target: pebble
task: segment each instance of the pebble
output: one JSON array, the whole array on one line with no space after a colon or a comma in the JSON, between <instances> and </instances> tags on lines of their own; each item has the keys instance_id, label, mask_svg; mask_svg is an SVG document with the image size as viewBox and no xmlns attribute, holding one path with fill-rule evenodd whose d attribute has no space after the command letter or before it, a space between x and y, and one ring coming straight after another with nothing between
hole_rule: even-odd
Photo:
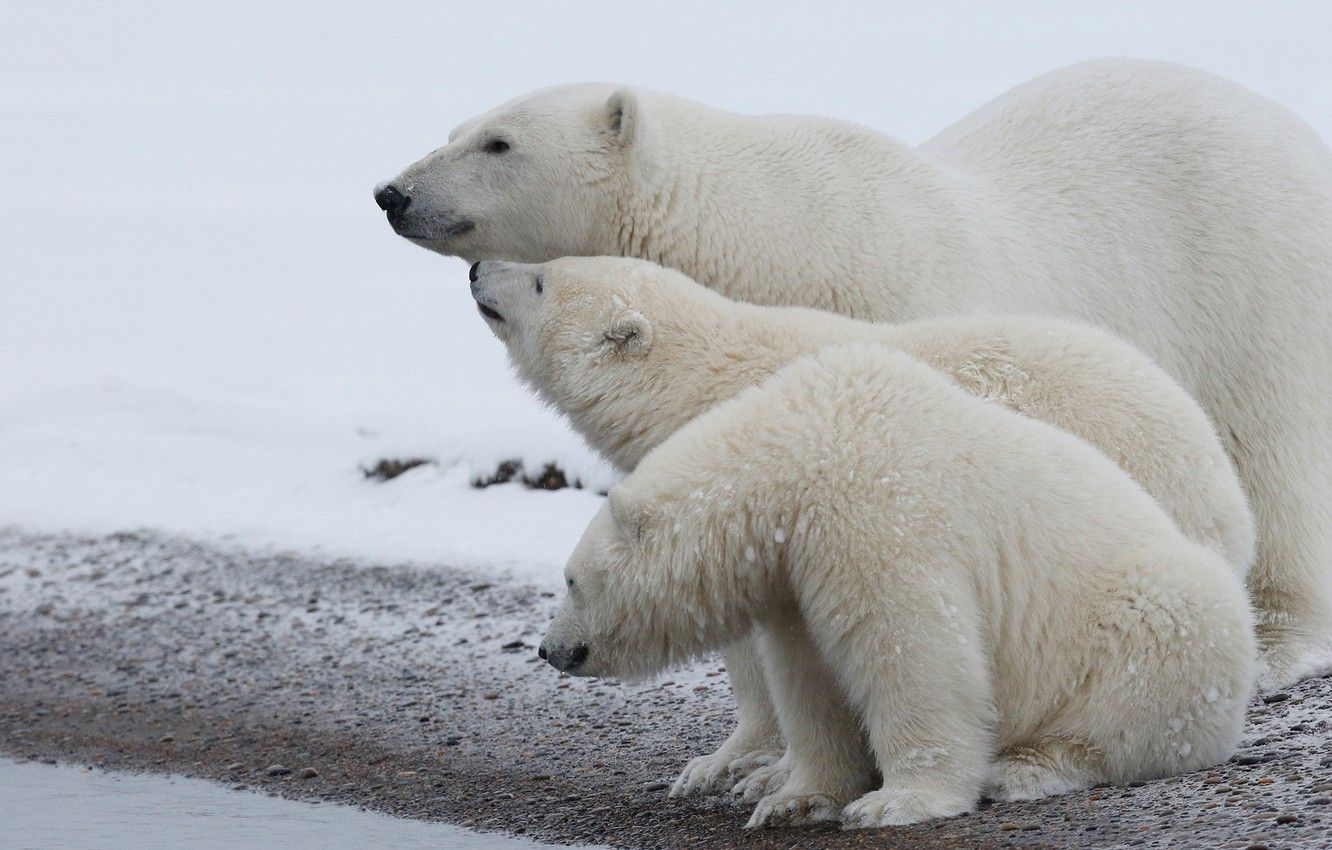
<instances>
[{"instance_id":1,"label":"pebble","mask_svg":"<svg viewBox=\"0 0 1332 850\"><path fill-rule=\"evenodd\" d=\"M1262 701L1266 704L1272 704L1282 702L1290 699L1290 694L1285 692L1279 692L1262 696Z\"/></svg>"},{"instance_id":2,"label":"pebble","mask_svg":"<svg viewBox=\"0 0 1332 850\"><path fill-rule=\"evenodd\" d=\"M225 769L230 772L237 772L243 770L245 766L243 763L235 762L230 764Z\"/></svg>"},{"instance_id":3,"label":"pebble","mask_svg":"<svg viewBox=\"0 0 1332 850\"><path fill-rule=\"evenodd\" d=\"M643 786L643 790L649 792L654 792L664 790L670 788L670 783L663 781L652 781L644 784Z\"/></svg>"},{"instance_id":4,"label":"pebble","mask_svg":"<svg viewBox=\"0 0 1332 850\"><path fill-rule=\"evenodd\" d=\"M310 779L318 777L319 775L318 771L311 767L307 767L300 770L298 777L302 779Z\"/></svg>"},{"instance_id":5,"label":"pebble","mask_svg":"<svg viewBox=\"0 0 1332 850\"><path fill-rule=\"evenodd\" d=\"M291 774L293 770L280 764L272 764L265 771L265 775L272 777L279 777Z\"/></svg>"}]
</instances>

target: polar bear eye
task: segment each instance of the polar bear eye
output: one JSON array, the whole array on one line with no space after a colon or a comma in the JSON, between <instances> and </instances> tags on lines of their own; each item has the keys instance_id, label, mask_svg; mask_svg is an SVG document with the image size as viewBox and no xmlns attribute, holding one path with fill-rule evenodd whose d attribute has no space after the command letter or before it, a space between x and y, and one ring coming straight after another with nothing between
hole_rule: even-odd
<instances>
[{"instance_id":1,"label":"polar bear eye","mask_svg":"<svg viewBox=\"0 0 1332 850\"><path fill-rule=\"evenodd\" d=\"M538 276L535 281L535 290L538 295L542 294L544 287L542 278Z\"/></svg>"},{"instance_id":2,"label":"polar bear eye","mask_svg":"<svg viewBox=\"0 0 1332 850\"><path fill-rule=\"evenodd\" d=\"M510 148L509 143L501 139L494 139L487 144L486 151L492 154L501 154L507 152Z\"/></svg>"}]
</instances>

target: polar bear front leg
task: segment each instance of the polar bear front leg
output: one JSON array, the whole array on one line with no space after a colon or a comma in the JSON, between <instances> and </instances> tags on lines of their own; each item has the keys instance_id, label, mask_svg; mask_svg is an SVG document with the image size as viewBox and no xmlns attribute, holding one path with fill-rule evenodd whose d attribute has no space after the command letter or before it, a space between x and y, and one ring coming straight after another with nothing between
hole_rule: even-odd
<instances>
[{"instance_id":1,"label":"polar bear front leg","mask_svg":"<svg viewBox=\"0 0 1332 850\"><path fill-rule=\"evenodd\" d=\"M884 618L869 617L844 637L845 652L835 656L851 700L859 708L884 786L853 801L842 811L842 826L848 829L903 825L970 812L976 807L993 746L994 709L978 623L971 605L946 589L919 588L935 592L913 593L907 581L890 595Z\"/></svg>"},{"instance_id":2,"label":"polar bear front leg","mask_svg":"<svg viewBox=\"0 0 1332 850\"><path fill-rule=\"evenodd\" d=\"M844 803L871 787L874 764L856 721L843 697L835 677L810 639L801 619L795 615L765 627L760 634L760 649L778 719L789 749L783 759L790 771L781 787L760 799L746 827L786 826L837 820Z\"/></svg>"},{"instance_id":3,"label":"polar bear front leg","mask_svg":"<svg viewBox=\"0 0 1332 850\"><path fill-rule=\"evenodd\" d=\"M746 777L756 769L776 762L782 755L782 739L755 639L750 637L726 647L722 653L737 705L737 726L725 742L713 753L692 759L683 770L670 791L670 796L675 797L721 790Z\"/></svg>"}]
</instances>

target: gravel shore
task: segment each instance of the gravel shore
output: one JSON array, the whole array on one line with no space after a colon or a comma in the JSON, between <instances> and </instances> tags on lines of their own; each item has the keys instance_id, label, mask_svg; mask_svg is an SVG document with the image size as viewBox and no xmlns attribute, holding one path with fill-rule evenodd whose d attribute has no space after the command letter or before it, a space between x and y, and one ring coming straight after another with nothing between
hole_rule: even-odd
<instances>
[{"instance_id":1,"label":"gravel shore","mask_svg":"<svg viewBox=\"0 0 1332 850\"><path fill-rule=\"evenodd\" d=\"M189 775L283 796L350 803L404 817L437 820L557 841L634 848L947 847L1332 848L1332 679L1314 680L1254 702L1242 751L1229 763L1213 770L1125 788L1104 788L1034 803L987 806L974 815L912 828L846 834L830 828L744 832L748 808L722 798L669 800L667 785L688 758L713 748L728 732L733 702L716 662L645 686L563 678L535 659L535 646L557 602L552 594L455 571L407 566L376 567L281 554L256 554L140 533L89 539L0 530L0 751L17 757Z\"/></svg>"}]
</instances>

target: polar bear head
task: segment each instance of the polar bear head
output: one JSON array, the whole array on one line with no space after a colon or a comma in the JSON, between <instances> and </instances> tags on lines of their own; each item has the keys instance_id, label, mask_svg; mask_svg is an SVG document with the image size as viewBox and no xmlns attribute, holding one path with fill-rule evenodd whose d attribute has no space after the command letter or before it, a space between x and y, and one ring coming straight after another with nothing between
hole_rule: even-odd
<instances>
[{"instance_id":1,"label":"polar bear head","mask_svg":"<svg viewBox=\"0 0 1332 850\"><path fill-rule=\"evenodd\" d=\"M720 398L710 382L745 380L735 375L735 361L720 351L718 340L748 306L732 302L675 271L642 260L614 257L575 257L534 265L496 261L479 262L472 268L472 292L483 318L505 346L519 377L570 419L585 438L623 470L631 470L645 453Z\"/></svg>"},{"instance_id":2,"label":"polar bear head","mask_svg":"<svg viewBox=\"0 0 1332 850\"><path fill-rule=\"evenodd\" d=\"M659 646L654 663L647 658L642 648L644 634L621 607L626 600L618 597L625 592L624 575L633 568L634 552L644 530L640 517L633 513L632 500L621 488L616 488L590 523L571 556L565 570L566 596L538 651L538 655L560 671L580 676L617 676L648 675L667 663Z\"/></svg>"},{"instance_id":3,"label":"polar bear head","mask_svg":"<svg viewBox=\"0 0 1332 850\"><path fill-rule=\"evenodd\" d=\"M474 260L504 258L537 262L574 254L609 253L629 159L641 144L643 132L638 96L631 90L604 84L583 84L546 88L509 102L457 126L449 135L448 143L375 188L375 197L396 233L439 253Z\"/></svg>"},{"instance_id":4,"label":"polar bear head","mask_svg":"<svg viewBox=\"0 0 1332 850\"><path fill-rule=\"evenodd\" d=\"M676 492L689 487L678 475L679 464L671 462L671 468L651 470L647 480L632 476L613 488L601 510L592 519L569 559L564 573L568 592L540 645L539 656L561 671L574 675L641 679L687 661L748 632L761 605L748 582L765 587L777 584L762 578L758 565L750 565L749 576L735 577L717 566L736 561L728 555L737 542L729 537L736 529L718 532L716 517L704 517L688 507L690 495Z\"/></svg>"}]
</instances>

